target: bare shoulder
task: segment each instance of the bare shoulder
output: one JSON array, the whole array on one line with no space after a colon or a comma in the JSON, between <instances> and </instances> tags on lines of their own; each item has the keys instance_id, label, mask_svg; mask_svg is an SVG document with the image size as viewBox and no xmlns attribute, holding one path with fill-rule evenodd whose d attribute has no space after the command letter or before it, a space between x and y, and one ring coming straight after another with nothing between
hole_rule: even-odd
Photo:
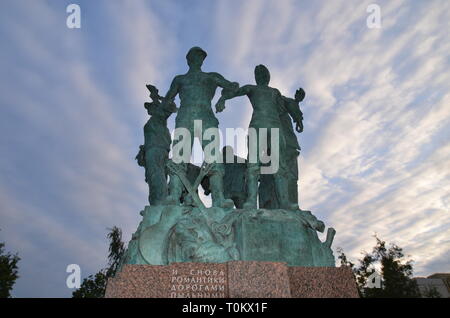
<instances>
[{"instance_id":1,"label":"bare shoulder","mask_svg":"<svg viewBox=\"0 0 450 318\"><path fill-rule=\"evenodd\" d=\"M220 73L216 72L209 72L205 74L207 74L207 75L212 77L217 78L223 79L224 78Z\"/></svg>"},{"instance_id":2,"label":"bare shoulder","mask_svg":"<svg viewBox=\"0 0 450 318\"><path fill-rule=\"evenodd\" d=\"M225 79L220 73L214 72L209 72L205 74L209 77L208 78L216 82L220 82L225 81Z\"/></svg>"},{"instance_id":3,"label":"bare shoulder","mask_svg":"<svg viewBox=\"0 0 450 318\"><path fill-rule=\"evenodd\" d=\"M176 75L173 80L173 82L178 83L182 81L184 79L185 75L183 74L181 75Z\"/></svg>"},{"instance_id":4,"label":"bare shoulder","mask_svg":"<svg viewBox=\"0 0 450 318\"><path fill-rule=\"evenodd\" d=\"M275 95L276 93L276 95L281 97L282 95L278 89L276 88L271 88L273 91Z\"/></svg>"},{"instance_id":5,"label":"bare shoulder","mask_svg":"<svg viewBox=\"0 0 450 318\"><path fill-rule=\"evenodd\" d=\"M254 90L257 86L256 85L248 84L241 87L241 89L245 91L250 91Z\"/></svg>"},{"instance_id":6,"label":"bare shoulder","mask_svg":"<svg viewBox=\"0 0 450 318\"><path fill-rule=\"evenodd\" d=\"M249 96L249 97L253 95L253 93L257 91L257 86L255 85L248 84L239 88L239 94L241 95L245 95Z\"/></svg>"}]
</instances>

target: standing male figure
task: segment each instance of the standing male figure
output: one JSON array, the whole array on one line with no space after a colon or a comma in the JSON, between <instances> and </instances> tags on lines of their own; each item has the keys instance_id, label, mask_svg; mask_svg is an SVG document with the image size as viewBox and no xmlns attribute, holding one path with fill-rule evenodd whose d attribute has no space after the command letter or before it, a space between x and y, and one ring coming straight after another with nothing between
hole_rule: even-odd
<instances>
[{"instance_id":1,"label":"standing male figure","mask_svg":"<svg viewBox=\"0 0 450 318\"><path fill-rule=\"evenodd\" d=\"M261 156L265 154L273 156L276 151L283 155L285 147L285 140L283 134L278 133L279 139L279 147L277 150L271 143L272 139L270 135L273 128L279 130L281 126L279 108L282 101L282 95L278 90L269 86L270 78L270 71L263 65L259 65L255 67L254 75L255 74L256 85L246 85L235 91L223 91L221 97L217 103L216 108L218 112L222 111L225 107L225 100L238 96L246 95L249 99L253 108L252 116L249 127L256 129L256 140L249 139L249 155L251 157L252 147L256 153L257 162L253 162L249 157L247 164L247 199L244 204L244 208L257 208L258 182L260 177L261 161ZM280 202L280 208L292 210L298 209L298 204L289 201L287 178L286 179L287 170L285 166L285 162L281 159L279 162L279 171L274 173L275 186L276 194ZM260 137L268 138L264 144L268 147L261 150ZM268 135L260 134L262 129L267 129Z\"/></svg>"},{"instance_id":2,"label":"standing male figure","mask_svg":"<svg viewBox=\"0 0 450 318\"><path fill-rule=\"evenodd\" d=\"M297 138L293 128L292 121L295 123L295 130L300 134L303 130L303 115L298 104L304 99L305 95L304 89L300 88L296 91L294 99L282 96L281 102L279 110L280 114L281 127L280 128L285 140L285 144L284 153L280 153L280 159L285 162L284 166L287 170L289 200L292 202L298 202L298 159L300 148ZM275 193L274 175L261 175L259 190L259 204L260 208L271 209L278 209L280 206L279 201Z\"/></svg>"},{"instance_id":3,"label":"standing male figure","mask_svg":"<svg viewBox=\"0 0 450 318\"><path fill-rule=\"evenodd\" d=\"M206 129L213 128L218 129L218 121L211 108L211 102L215 94L217 87L233 90L238 88L239 84L230 82L218 73L210 72L212 73L203 72L201 68L203 62L207 55L205 51L199 47L193 47L188 52L186 56L187 62L189 69L186 74L176 76L172 82L170 88L165 97L163 103L169 106L178 93L180 100L180 107L175 122L175 129L180 128L187 129L190 133L190 138L178 140L176 144L181 143L181 149L187 149L192 150L193 143L195 136L199 137L203 150L207 144L203 139L203 133ZM228 208L233 206L233 202L224 198L223 191L223 177L224 171L222 163L214 162L212 166L209 177L213 206ZM170 177L169 190L170 193L166 200L166 204L178 204L183 191L183 184L177 175L171 173ZM174 151L173 156L173 162L180 162L179 157L189 157ZM194 131L194 121L201 121L201 127L200 131ZM179 163L185 171L187 162ZM210 155L205 152L205 156ZM219 153L214 155L219 157Z\"/></svg>"}]
</instances>

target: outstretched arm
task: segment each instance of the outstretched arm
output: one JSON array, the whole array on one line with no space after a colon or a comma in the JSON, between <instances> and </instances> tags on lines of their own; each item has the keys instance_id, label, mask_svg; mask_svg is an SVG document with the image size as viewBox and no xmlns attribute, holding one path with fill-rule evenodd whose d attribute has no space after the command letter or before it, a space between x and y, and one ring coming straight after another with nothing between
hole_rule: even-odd
<instances>
[{"instance_id":1,"label":"outstretched arm","mask_svg":"<svg viewBox=\"0 0 450 318\"><path fill-rule=\"evenodd\" d=\"M213 78L215 82L216 85L224 89L222 91L222 96L227 96L230 98L232 98L235 92L239 87L239 84L236 82L231 82L224 78L221 74L215 72L209 73ZM224 102L226 101L221 97L217 103L216 104L216 112L220 112L224 110L225 106Z\"/></svg>"},{"instance_id":2,"label":"outstretched arm","mask_svg":"<svg viewBox=\"0 0 450 318\"><path fill-rule=\"evenodd\" d=\"M216 111L217 113L223 111L225 108L225 101L229 99L231 99L238 96L248 95L249 94L251 89L251 85L246 85L242 87L237 89L224 89L222 90L222 94L220 98L216 104Z\"/></svg>"},{"instance_id":3,"label":"outstretched arm","mask_svg":"<svg viewBox=\"0 0 450 318\"><path fill-rule=\"evenodd\" d=\"M222 76L221 74L214 72L210 73L210 75L212 75L216 83L216 85L224 89L236 89L240 86L239 85L237 82L233 82L229 81Z\"/></svg>"},{"instance_id":4,"label":"outstretched arm","mask_svg":"<svg viewBox=\"0 0 450 318\"><path fill-rule=\"evenodd\" d=\"M304 98L305 94L304 90L300 88L300 89L297 90L295 95L295 99L290 98L283 96L282 97L282 102L286 111L287 111L292 118L296 125L295 129L299 133L303 131L303 114L300 109L299 104Z\"/></svg>"},{"instance_id":5,"label":"outstretched arm","mask_svg":"<svg viewBox=\"0 0 450 318\"><path fill-rule=\"evenodd\" d=\"M179 92L179 81L178 76L174 78L168 91L166 94L166 95L162 100L162 104L163 108L167 109L171 109L174 104L174 99Z\"/></svg>"}]
</instances>

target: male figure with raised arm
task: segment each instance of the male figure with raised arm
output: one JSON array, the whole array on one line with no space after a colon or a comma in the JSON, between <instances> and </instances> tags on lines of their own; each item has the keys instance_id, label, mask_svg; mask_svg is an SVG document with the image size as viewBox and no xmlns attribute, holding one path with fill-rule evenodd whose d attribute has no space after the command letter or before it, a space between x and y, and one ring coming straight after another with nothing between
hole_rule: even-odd
<instances>
[{"instance_id":1,"label":"male figure with raised arm","mask_svg":"<svg viewBox=\"0 0 450 318\"><path fill-rule=\"evenodd\" d=\"M255 67L254 75L255 74L256 85L245 85L237 90L229 91L223 91L221 97L216 105L216 111L219 112L225 108L225 100L238 96L246 95L249 99L253 108L252 116L249 127L256 130L256 139L249 136L249 158L247 164L247 199L244 204L244 208L257 208L258 183L261 171L261 161L262 155L269 155L274 156L276 151L283 155L286 146L284 135L279 131L281 126L280 113L280 105L283 101L281 93L275 88L269 87L270 77L270 71L263 65L259 65ZM298 209L298 202L290 202L288 194L288 187L286 175L287 170L284 164L284 160L279 159L279 171L274 171L275 188L280 204L280 208L291 210ZM271 129L278 129L278 148L274 147L271 136L274 131ZM256 152L256 162L251 160L252 150ZM260 138L268 138L262 144L268 145L262 149ZM261 129L267 129L267 134L261 134Z\"/></svg>"},{"instance_id":2,"label":"male figure with raised arm","mask_svg":"<svg viewBox=\"0 0 450 318\"><path fill-rule=\"evenodd\" d=\"M169 105L178 94L180 99L180 106L175 121L175 128L182 128L187 129L190 133L191 138L178 140L182 146L179 148L192 150L193 140L195 136L199 137L203 150L209 142L203 138L203 132L209 128L213 128L218 129L218 121L211 108L211 102L215 94L217 87L221 87L225 89L234 90L238 88L240 84L230 82L218 73L210 72L203 72L201 68L203 62L207 55L205 51L199 47L193 47L188 52L186 56L187 62L189 69L186 74L176 76L172 82L170 88L165 97L163 103ZM224 169L222 163L217 162L212 165L209 176L212 199L212 205L218 207L229 208L233 206L233 202L223 197L223 179ZM166 204L178 204L183 190L183 186L181 181L177 175L171 173L169 187L169 196L167 197ZM201 131L194 131L194 120L201 123ZM177 159L177 156L186 157L173 151L173 159ZM179 164L186 170L187 161ZM218 159L220 154L215 154ZM205 152L205 156L210 155ZM176 142L174 139L174 147Z\"/></svg>"}]
</instances>

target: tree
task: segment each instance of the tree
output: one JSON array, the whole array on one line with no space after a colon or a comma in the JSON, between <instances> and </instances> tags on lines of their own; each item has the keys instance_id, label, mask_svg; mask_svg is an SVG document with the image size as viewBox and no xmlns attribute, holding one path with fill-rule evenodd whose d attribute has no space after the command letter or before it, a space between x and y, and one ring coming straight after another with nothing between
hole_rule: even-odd
<instances>
[{"instance_id":1,"label":"tree","mask_svg":"<svg viewBox=\"0 0 450 318\"><path fill-rule=\"evenodd\" d=\"M5 243L0 243L0 298L7 298L11 297L10 293L18 277L18 267L17 265L20 259L17 254L5 253L4 249Z\"/></svg>"},{"instance_id":2,"label":"tree","mask_svg":"<svg viewBox=\"0 0 450 318\"><path fill-rule=\"evenodd\" d=\"M436 288L437 287L431 286L429 287L427 287L421 294L422 297L425 298L442 298L442 296Z\"/></svg>"},{"instance_id":3,"label":"tree","mask_svg":"<svg viewBox=\"0 0 450 318\"><path fill-rule=\"evenodd\" d=\"M105 270L103 269L94 275L91 275L84 279L79 289L75 290L72 294L72 298L100 298L104 297L105 290L106 288L107 278L105 274Z\"/></svg>"},{"instance_id":4,"label":"tree","mask_svg":"<svg viewBox=\"0 0 450 318\"><path fill-rule=\"evenodd\" d=\"M359 265L357 266L348 260L341 248L337 251L341 254L337 257L341 260L341 265L352 267L361 296L369 298L413 298L420 297L420 292L416 281L412 279L413 269L412 260L406 260L402 249L396 245L391 243L389 247L386 247L386 243L375 236L376 244L371 253L364 252L362 257L359 261ZM379 285L373 284L373 280L376 279L376 268L380 268L381 274Z\"/></svg>"},{"instance_id":5,"label":"tree","mask_svg":"<svg viewBox=\"0 0 450 318\"><path fill-rule=\"evenodd\" d=\"M107 237L110 243L109 247L108 262L108 267L100 270L96 275L91 275L84 279L79 289L75 290L72 294L72 298L100 298L104 297L107 282L109 277L114 277L119 268L122 257L125 251L124 244L122 240L122 230L115 226L109 230Z\"/></svg>"},{"instance_id":6,"label":"tree","mask_svg":"<svg viewBox=\"0 0 450 318\"><path fill-rule=\"evenodd\" d=\"M110 242L109 249L108 259L108 263L109 267L106 271L106 275L108 278L114 276L118 269L120 265L120 263L125 251L124 244L122 240L122 231L118 227L114 226L110 231L107 236Z\"/></svg>"}]
</instances>

